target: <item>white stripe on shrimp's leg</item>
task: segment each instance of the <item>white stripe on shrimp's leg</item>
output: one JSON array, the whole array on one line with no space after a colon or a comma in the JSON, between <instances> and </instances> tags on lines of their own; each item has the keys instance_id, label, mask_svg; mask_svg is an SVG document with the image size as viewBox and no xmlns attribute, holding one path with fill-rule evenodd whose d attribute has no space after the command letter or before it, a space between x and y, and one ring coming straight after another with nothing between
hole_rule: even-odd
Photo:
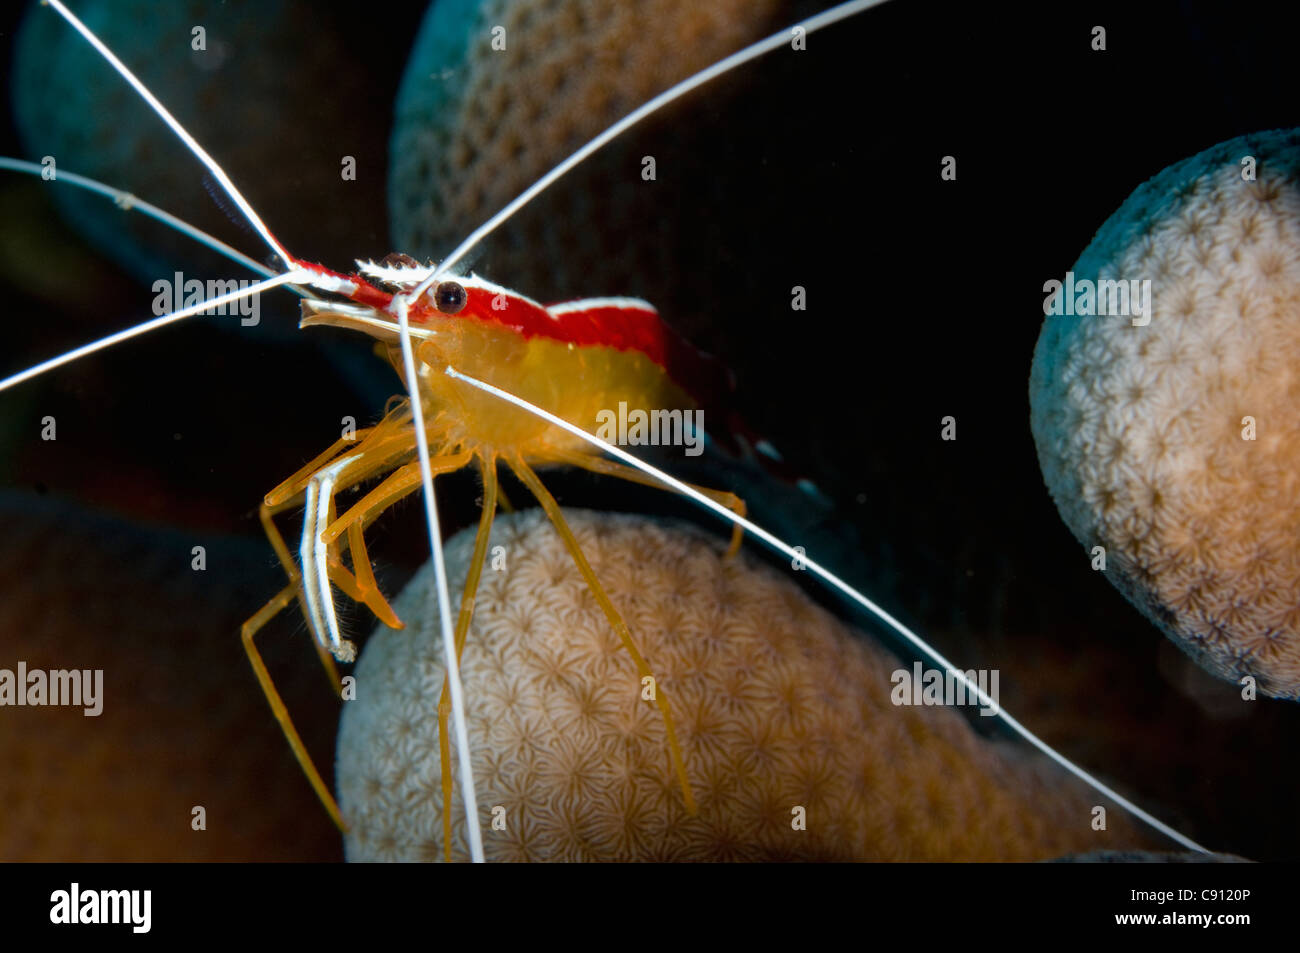
<instances>
[{"instance_id":1,"label":"white stripe on shrimp's leg","mask_svg":"<svg viewBox=\"0 0 1300 953\"><path fill-rule=\"evenodd\" d=\"M322 469L309 480L305 493L304 518L299 554L303 572L303 587L309 622L317 642L327 647L336 660L347 663L356 660L356 647L354 643L341 637L331 591L328 573L328 546L321 538L322 531L329 525L333 490L342 474L357 460L353 459L334 463Z\"/></svg>"}]
</instances>

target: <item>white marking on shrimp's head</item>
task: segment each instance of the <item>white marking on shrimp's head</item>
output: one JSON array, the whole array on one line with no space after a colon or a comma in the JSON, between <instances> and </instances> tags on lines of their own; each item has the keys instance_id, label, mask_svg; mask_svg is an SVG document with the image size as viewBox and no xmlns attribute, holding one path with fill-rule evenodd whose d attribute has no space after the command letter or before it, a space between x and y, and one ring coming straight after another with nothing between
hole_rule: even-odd
<instances>
[{"instance_id":1,"label":"white marking on shrimp's head","mask_svg":"<svg viewBox=\"0 0 1300 953\"><path fill-rule=\"evenodd\" d=\"M430 275L436 268L436 264L421 264L408 256L399 254L394 254L385 257L381 262L377 263L372 260L356 260L360 274L369 279L400 288L404 291L409 291Z\"/></svg>"},{"instance_id":2,"label":"white marking on shrimp's head","mask_svg":"<svg viewBox=\"0 0 1300 953\"><path fill-rule=\"evenodd\" d=\"M437 262L422 264L405 255L394 254L377 263L372 260L357 260L359 273L367 278L393 287L404 293L409 293L436 272L439 266ZM439 300L439 290L448 284L458 286L467 292L481 291L491 296L517 300L539 310L547 310L542 304L516 291L494 283L470 271L466 275L443 274L440 281L426 293L426 298L432 301L439 310L446 314L457 314L459 309L447 310Z\"/></svg>"},{"instance_id":3,"label":"white marking on shrimp's head","mask_svg":"<svg viewBox=\"0 0 1300 953\"><path fill-rule=\"evenodd\" d=\"M410 297L438 270L437 262L421 263L406 255L393 253L379 262L357 259L358 273L353 275L351 287L327 287L351 299L348 303L310 299L303 301L300 327L327 325L357 330L392 346L400 343L400 330L393 304L397 294L407 298L411 335L428 342L449 328L443 319L478 318L510 326L519 326L531 316L533 320L553 320L559 317L531 298L471 273L467 275L445 275L411 302ZM320 271L322 280L347 279L318 266L307 266ZM319 281L312 284L326 289Z\"/></svg>"}]
</instances>

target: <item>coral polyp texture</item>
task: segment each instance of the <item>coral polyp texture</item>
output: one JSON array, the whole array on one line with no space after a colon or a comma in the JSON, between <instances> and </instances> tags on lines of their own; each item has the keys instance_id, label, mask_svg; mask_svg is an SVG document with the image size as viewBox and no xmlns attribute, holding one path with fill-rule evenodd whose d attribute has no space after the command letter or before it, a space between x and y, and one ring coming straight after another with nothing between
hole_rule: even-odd
<instances>
[{"instance_id":1,"label":"coral polyp texture","mask_svg":"<svg viewBox=\"0 0 1300 953\"><path fill-rule=\"evenodd\" d=\"M1166 169L1136 190L1103 226L1073 268L1074 281L1151 280L1150 317L1055 314L1046 317L1035 351L1030 382L1031 424L1045 481L1067 525L1085 548L1105 547L1106 578L1205 669L1230 681L1254 675L1262 692L1278 697L1300 698L1300 130L1255 133L1227 141Z\"/></svg>"},{"instance_id":2,"label":"coral polyp texture","mask_svg":"<svg viewBox=\"0 0 1300 953\"><path fill-rule=\"evenodd\" d=\"M504 861L852 859L1046 859L1072 852L1140 846L1140 838L1116 808L1105 832L1091 829L1096 795L1037 755L1013 744L985 740L952 708L894 706L890 674L904 665L813 603L790 581L746 555L726 560L720 542L694 528L637 517L568 511L574 533L669 698L699 813L689 816L669 763L664 725L626 652L596 604L555 531L536 510L499 517L489 553L462 664L472 756L487 859ZM357 669L357 698L345 705L338 744L337 775L349 860L437 860L442 858L442 802L436 709L443 678L437 609L427 566L394 604L407 630L380 629L366 646ZM466 531L446 544L452 584L465 578L473 534ZM452 800L455 859L467 858L459 786ZM807 830L794 829L799 807Z\"/></svg>"}]
</instances>

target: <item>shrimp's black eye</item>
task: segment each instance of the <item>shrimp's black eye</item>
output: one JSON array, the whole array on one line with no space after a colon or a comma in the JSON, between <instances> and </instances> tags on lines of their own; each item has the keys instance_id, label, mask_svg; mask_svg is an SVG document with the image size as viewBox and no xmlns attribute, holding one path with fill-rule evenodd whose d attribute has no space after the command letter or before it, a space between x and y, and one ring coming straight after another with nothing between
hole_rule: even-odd
<instances>
[{"instance_id":1,"label":"shrimp's black eye","mask_svg":"<svg viewBox=\"0 0 1300 953\"><path fill-rule=\"evenodd\" d=\"M467 294L463 286L453 281L441 281L434 290L433 298L435 305L440 312L450 315L458 313L464 308L467 302Z\"/></svg>"}]
</instances>

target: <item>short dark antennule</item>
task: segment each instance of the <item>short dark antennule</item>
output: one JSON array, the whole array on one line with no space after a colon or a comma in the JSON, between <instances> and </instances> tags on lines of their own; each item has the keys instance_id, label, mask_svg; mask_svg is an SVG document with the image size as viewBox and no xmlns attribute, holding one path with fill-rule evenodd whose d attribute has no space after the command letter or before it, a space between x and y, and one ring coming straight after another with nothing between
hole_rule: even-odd
<instances>
[{"instance_id":1,"label":"short dark antennule","mask_svg":"<svg viewBox=\"0 0 1300 953\"><path fill-rule=\"evenodd\" d=\"M467 302L467 294L463 286L453 281L441 281L434 290L433 297L435 305L440 312L451 315L460 312L465 306Z\"/></svg>"}]
</instances>

